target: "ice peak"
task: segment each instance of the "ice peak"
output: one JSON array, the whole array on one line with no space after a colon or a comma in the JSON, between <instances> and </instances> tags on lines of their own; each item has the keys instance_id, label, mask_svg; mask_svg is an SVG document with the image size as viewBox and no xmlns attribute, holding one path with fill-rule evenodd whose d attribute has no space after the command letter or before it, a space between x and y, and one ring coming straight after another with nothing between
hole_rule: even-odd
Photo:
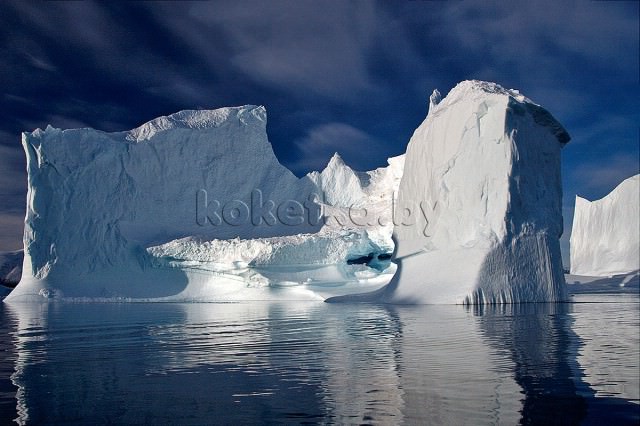
<instances>
[{"instance_id":1,"label":"ice peak","mask_svg":"<svg viewBox=\"0 0 640 426\"><path fill-rule=\"evenodd\" d=\"M327 166L327 168L329 168L346 165L344 161L338 152L335 152L331 159L330 160Z\"/></svg>"},{"instance_id":2,"label":"ice peak","mask_svg":"<svg viewBox=\"0 0 640 426\"><path fill-rule=\"evenodd\" d=\"M440 103L441 99L441 93L436 89L434 89L430 97L430 100L429 111L431 111Z\"/></svg>"},{"instance_id":3,"label":"ice peak","mask_svg":"<svg viewBox=\"0 0 640 426\"><path fill-rule=\"evenodd\" d=\"M172 129L179 128L202 129L219 127L231 120L236 119L246 125L252 122L266 123L266 110L264 106L244 105L246 106L221 108L212 110L185 110L166 116L162 116L154 119L128 132L127 133L126 139L133 142L139 142L147 140L157 133Z\"/></svg>"}]
</instances>

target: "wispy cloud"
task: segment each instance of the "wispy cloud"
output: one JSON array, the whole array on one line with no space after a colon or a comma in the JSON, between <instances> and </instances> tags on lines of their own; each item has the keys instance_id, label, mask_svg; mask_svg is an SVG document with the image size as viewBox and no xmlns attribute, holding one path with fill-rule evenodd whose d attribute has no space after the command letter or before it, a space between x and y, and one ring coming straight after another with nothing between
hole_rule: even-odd
<instances>
[{"instance_id":1,"label":"wispy cloud","mask_svg":"<svg viewBox=\"0 0 640 426\"><path fill-rule=\"evenodd\" d=\"M558 61L559 57L573 55L584 58L589 61L625 69L630 63L618 55L620 51L628 52L637 47L638 27L637 5L620 2L546 1L510 3L498 1L472 0L463 2L449 3L442 14L441 27L449 27L448 35L457 39L459 46L488 55L488 61L496 65L510 64L508 71L529 74L529 78L538 78L547 73L563 73L565 69L546 66L552 63L561 64L566 61Z\"/></svg>"},{"instance_id":2,"label":"wispy cloud","mask_svg":"<svg viewBox=\"0 0 640 426\"><path fill-rule=\"evenodd\" d=\"M0 251L17 249L22 247L22 237L24 217L24 212L26 200L26 176L24 155L19 144L11 146L0 144ZM9 136L5 134L0 134L0 140L4 140Z\"/></svg>"},{"instance_id":3,"label":"wispy cloud","mask_svg":"<svg viewBox=\"0 0 640 426\"><path fill-rule=\"evenodd\" d=\"M171 29L193 42L202 58L213 66L218 67L223 64L246 76L255 83L294 95L308 91L318 96L336 99L351 99L358 96L360 91L374 89L369 72L368 62L371 49L375 49L376 33L386 20L383 11L372 2L348 2L338 1L320 2L304 0L298 1L250 2L245 1L219 2L214 6L209 3L192 3L189 9L189 19L162 14L162 18Z\"/></svg>"},{"instance_id":4,"label":"wispy cloud","mask_svg":"<svg viewBox=\"0 0 640 426\"><path fill-rule=\"evenodd\" d=\"M640 160L637 155L618 153L606 158L604 158L597 162L585 163L577 167L571 172L573 180L581 182L581 192L577 194L591 199L600 198L606 195L625 179L634 175L640 173Z\"/></svg>"},{"instance_id":5,"label":"wispy cloud","mask_svg":"<svg viewBox=\"0 0 640 426\"><path fill-rule=\"evenodd\" d=\"M0 212L0 251L9 251L21 249L23 246L22 241L24 225L24 214L9 214Z\"/></svg>"},{"instance_id":6,"label":"wispy cloud","mask_svg":"<svg viewBox=\"0 0 640 426\"><path fill-rule=\"evenodd\" d=\"M0 205L2 205L0 211L23 211L26 192L26 161L20 144L9 146L0 144Z\"/></svg>"},{"instance_id":7,"label":"wispy cloud","mask_svg":"<svg viewBox=\"0 0 640 426\"><path fill-rule=\"evenodd\" d=\"M623 137L620 133L627 129L637 125L638 122L628 115L612 113L604 109L601 114L594 117L588 124L584 124L572 134L572 144L591 144L592 146L599 141L602 143L607 142L612 142L621 143L620 138ZM623 142L633 144L639 141L635 138ZM629 134L625 137L629 138Z\"/></svg>"},{"instance_id":8,"label":"wispy cloud","mask_svg":"<svg viewBox=\"0 0 640 426\"><path fill-rule=\"evenodd\" d=\"M108 131L129 129L155 117L188 108L264 103L269 109L269 137L282 161L299 173L323 167L335 150L340 152L348 163L363 170L383 165L387 156L400 153L425 114L430 91L435 87L445 92L461 80L471 78L491 80L515 88L550 110L574 138L564 153L566 194L597 193L624 176L616 168L631 172L637 151L637 128L640 93L638 82L638 6L636 2L538 1L391 2L379 1L246 0L203 2L31 2L0 1L0 39L5 40L0 70L3 81L0 109L2 116L0 143L16 148L2 163L0 195L24 191L23 161L17 143L19 132L51 124L58 127L93 127ZM0 209L22 209L23 195L4 199Z\"/></svg>"},{"instance_id":9,"label":"wispy cloud","mask_svg":"<svg viewBox=\"0 0 640 426\"><path fill-rule=\"evenodd\" d=\"M356 128L345 123L331 122L313 128L302 138L296 140L295 144L302 153L301 160L292 165L295 172L308 172L314 170L322 170L327 164L333 154L338 152L349 165L356 169L360 169L362 165L362 158L381 149L382 144L379 140Z\"/></svg>"}]
</instances>

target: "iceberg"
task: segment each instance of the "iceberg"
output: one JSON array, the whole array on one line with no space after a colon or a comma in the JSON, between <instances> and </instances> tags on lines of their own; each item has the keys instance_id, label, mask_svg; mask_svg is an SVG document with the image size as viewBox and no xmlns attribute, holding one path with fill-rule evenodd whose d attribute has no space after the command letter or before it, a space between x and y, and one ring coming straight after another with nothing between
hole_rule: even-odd
<instances>
[{"instance_id":1,"label":"iceberg","mask_svg":"<svg viewBox=\"0 0 640 426\"><path fill-rule=\"evenodd\" d=\"M630 273L640 270L640 175L635 175L623 181L610 193L600 200L590 201L576 195L574 215L570 240L570 269L572 275L604 277Z\"/></svg>"},{"instance_id":2,"label":"iceberg","mask_svg":"<svg viewBox=\"0 0 640 426\"><path fill-rule=\"evenodd\" d=\"M91 129L60 130L50 127L23 134L23 146L27 156L28 188L22 280L8 300L40 300L48 298L91 300L198 300L205 301L283 298L318 299L318 293L308 287L323 282L355 282L360 292L384 270L387 282L394 269L388 265L370 268L366 265L349 265L349 260L393 249L380 247L369 239L367 232L346 224L318 233L324 225L318 185L308 176L299 179L278 162L266 135L266 110L258 105L214 110L190 110L155 119L129 132L107 133ZM270 295L268 290L281 284L268 276L282 277L274 272L256 273L256 268L270 268L275 263L293 268L288 284L302 284L304 289ZM251 293L246 289L258 286L265 291ZM341 289L329 294L343 294Z\"/></svg>"},{"instance_id":3,"label":"iceberg","mask_svg":"<svg viewBox=\"0 0 640 426\"><path fill-rule=\"evenodd\" d=\"M389 284L379 291L332 300L377 301L396 303L447 304L479 304L562 301L567 298L559 245L562 228L560 160L562 147L571 139L564 128L545 110L514 90L507 90L496 84L478 81L460 82L442 101L437 91L432 95L428 115L412 136L406 153L404 170L395 207L396 225L393 230L396 247L392 260L398 264L397 273Z\"/></svg>"},{"instance_id":4,"label":"iceberg","mask_svg":"<svg viewBox=\"0 0 640 426\"><path fill-rule=\"evenodd\" d=\"M5 298L19 282L21 275L23 256L22 250L6 252L0 252L0 300Z\"/></svg>"},{"instance_id":5,"label":"iceberg","mask_svg":"<svg viewBox=\"0 0 640 426\"><path fill-rule=\"evenodd\" d=\"M23 253L22 249L17 251L5 252L0 252L0 285L8 288L12 288L16 286L20 280L22 271Z\"/></svg>"}]
</instances>

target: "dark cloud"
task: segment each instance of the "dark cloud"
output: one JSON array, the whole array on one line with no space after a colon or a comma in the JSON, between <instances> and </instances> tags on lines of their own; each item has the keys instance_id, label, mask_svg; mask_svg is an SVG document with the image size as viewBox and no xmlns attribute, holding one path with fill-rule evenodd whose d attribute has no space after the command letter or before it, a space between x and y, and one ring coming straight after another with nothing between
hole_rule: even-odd
<instances>
[{"instance_id":1,"label":"dark cloud","mask_svg":"<svg viewBox=\"0 0 640 426\"><path fill-rule=\"evenodd\" d=\"M25 183L24 166L19 142L20 132L51 124L61 128L89 126L109 131L130 129L154 117L189 108L209 108L246 104L265 104L269 113L268 134L279 160L299 175L323 166L336 150L358 170L383 166L387 157L399 154L426 113L429 94L434 87L445 93L460 80L474 78L490 80L517 89L550 110L565 126L574 139L565 150L563 170L567 200L577 193L601 197L622 174L638 169L638 125L640 121L638 47L638 2L537 1L515 2L469 0L462 2L402 1L235 1L203 2L56 2L10 1L0 3L0 109L3 119L0 130L0 175L0 214L10 214L10 223L22 214Z\"/></svg>"}]
</instances>

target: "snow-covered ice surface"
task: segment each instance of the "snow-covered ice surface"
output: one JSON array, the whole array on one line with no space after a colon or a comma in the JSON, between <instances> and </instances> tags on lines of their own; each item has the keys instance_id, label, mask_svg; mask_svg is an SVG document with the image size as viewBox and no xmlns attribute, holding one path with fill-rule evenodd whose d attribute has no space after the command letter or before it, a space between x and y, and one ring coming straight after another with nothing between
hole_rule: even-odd
<instances>
[{"instance_id":1,"label":"snow-covered ice surface","mask_svg":"<svg viewBox=\"0 0 640 426\"><path fill-rule=\"evenodd\" d=\"M250 239L209 240L203 241L191 237L148 248L147 251L157 260L165 259L169 263L179 263L184 262L201 264L214 263L225 265L263 266L268 265L317 265L341 263L349 259L355 259L373 253L379 253L381 249L368 239L366 231L336 231L328 230L314 234L301 234L290 236Z\"/></svg>"},{"instance_id":2,"label":"snow-covered ice surface","mask_svg":"<svg viewBox=\"0 0 640 426\"><path fill-rule=\"evenodd\" d=\"M575 275L597 276L604 277L638 271L640 267L640 175L636 175L623 181L611 193L599 200L589 201L576 195L575 209L570 242L570 253L571 273Z\"/></svg>"},{"instance_id":3,"label":"snow-covered ice surface","mask_svg":"<svg viewBox=\"0 0 640 426\"><path fill-rule=\"evenodd\" d=\"M319 201L323 207L326 223L325 228L336 229L362 229L367 231L368 237L384 251L391 253L395 248L391 237L393 230L393 202L398 190L404 167L404 155L388 158L388 167L382 167L372 171L362 172L353 171L341 158L337 152L322 172L312 172L307 175L317 186L322 197Z\"/></svg>"},{"instance_id":4,"label":"snow-covered ice surface","mask_svg":"<svg viewBox=\"0 0 640 426\"><path fill-rule=\"evenodd\" d=\"M388 237L376 235L376 240L388 243L380 245L369 239L366 227L348 224L328 225L316 236L321 227L318 184L308 176L299 179L277 161L266 135L266 113L264 107L246 106L213 110L185 111L159 118L128 132L107 133L90 129L59 130L51 127L23 134L23 145L26 152L29 184L25 230L25 253L21 283L11 294L10 300L41 300L49 298L81 300L179 300L224 301L255 299L318 299L329 295L344 294L348 286L355 286L358 292L379 287L389 281L394 268L347 264L349 258L392 251ZM370 195L372 187L387 185L377 176L385 174L385 168L368 175L359 197ZM283 281L281 267L290 268L289 280ZM334 198L337 191L327 191Z\"/></svg>"},{"instance_id":5,"label":"snow-covered ice surface","mask_svg":"<svg viewBox=\"0 0 640 426\"><path fill-rule=\"evenodd\" d=\"M306 290L316 297L323 298L378 288L390 281L396 266L388 261L376 261L376 256L385 251L369 239L365 230L334 229L325 227L319 233L277 237L249 239L203 240L191 237L147 248L153 268L176 268L191 276L201 274L215 277L214 281L229 280L241 283L248 288L267 290L276 288L296 290L293 297L302 297L297 290ZM351 263L369 256L373 258L367 263ZM258 298L271 298L263 291ZM246 291L242 296L252 298ZM208 298L213 296L202 295L198 298ZM212 300L219 300L220 296L214 296Z\"/></svg>"},{"instance_id":6,"label":"snow-covered ice surface","mask_svg":"<svg viewBox=\"0 0 640 426\"><path fill-rule=\"evenodd\" d=\"M337 300L378 300L395 303L498 303L560 301L567 298L560 253L559 238L562 232L560 151L571 138L560 124L545 110L514 90L507 90L493 83L466 81L459 84L440 102L438 93L434 92L428 116L415 132L409 143L396 206L396 221L403 221L393 229L397 245L393 260L398 262L398 272L389 285L381 291Z\"/></svg>"},{"instance_id":7,"label":"snow-covered ice surface","mask_svg":"<svg viewBox=\"0 0 640 426\"><path fill-rule=\"evenodd\" d=\"M189 237L146 248L154 268L177 268L190 274L198 272L212 274L217 277L240 281L253 288L291 288L306 289L323 298L377 289L388 283L396 269L395 264L376 258L382 254L390 254L394 247L391 235L393 228L391 213L393 195L397 190L402 173L404 156L389 158L389 166L366 172L354 172L336 153L322 172L312 172L308 176L317 187L318 201L323 210L322 227L318 233L259 238L207 239Z\"/></svg>"}]
</instances>

